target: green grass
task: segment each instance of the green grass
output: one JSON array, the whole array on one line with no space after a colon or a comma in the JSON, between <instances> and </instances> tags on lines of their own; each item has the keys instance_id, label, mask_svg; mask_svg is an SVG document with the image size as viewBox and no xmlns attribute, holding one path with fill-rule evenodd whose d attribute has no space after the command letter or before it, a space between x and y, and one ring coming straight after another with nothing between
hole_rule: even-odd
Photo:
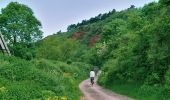
<instances>
[{"instance_id":1,"label":"green grass","mask_svg":"<svg viewBox=\"0 0 170 100\"><path fill-rule=\"evenodd\" d=\"M164 90L163 88L151 86L143 85L142 84L137 82L129 83L122 81L115 80L115 81L110 84L101 85L104 86L106 88L111 90L117 93L128 96L136 100L170 100L170 99L169 95L167 98L166 96L166 92L164 95Z\"/></svg>"},{"instance_id":2,"label":"green grass","mask_svg":"<svg viewBox=\"0 0 170 100\"><path fill-rule=\"evenodd\" d=\"M85 79L87 73L89 69L88 68L89 65L78 62L74 62L71 64L67 64L62 62L43 59L34 60L30 61L23 60L15 57L9 57L2 55L0 55L0 100L44 100L48 98L52 98L50 100L56 96L60 98L64 96L69 100L79 100L81 94L80 93L80 89L79 91L78 84L84 79Z\"/></svg>"}]
</instances>

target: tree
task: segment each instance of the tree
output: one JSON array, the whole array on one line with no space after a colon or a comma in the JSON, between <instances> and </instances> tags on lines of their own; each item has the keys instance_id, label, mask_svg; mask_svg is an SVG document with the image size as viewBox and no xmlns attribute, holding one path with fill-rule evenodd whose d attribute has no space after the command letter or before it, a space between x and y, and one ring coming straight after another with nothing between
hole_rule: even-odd
<instances>
[{"instance_id":1,"label":"tree","mask_svg":"<svg viewBox=\"0 0 170 100\"><path fill-rule=\"evenodd\" d=\"M103 32L102 31L102 36L105 42L106 41L107 41L111 39L112 38L114 38L115 40L116 36L116 35L120 35L121 34L125 31L126 27L126 22L124 20L120 19L116 18L118 19L115 19L105 25L104 25L102 30Z\"/></svg>"},{"instance_id":2,"label":"tree","mask_svg":"<svg viewBox=\"0 0 170 100\"><path fill-rule=\"evenodd\" d=\"M73 30L77 27L76 24L72 24L68 26L67 31L69 31Z\"/></svg>"},{"instance_id":3,"label":"tree","mask_svg":"<svg viewBox=\"0 0 170 100\"><path fill-rule=\"evenodd\" d=\"M131 5L130 8L131 9L135 8L135 6L133 5Z\"/></svg>"},{"instance_id":4,"label":"tree","mask_svg":"<svg viewBox=\"0 0 170 100\"><path fill-rule=\"evenodd\" d=\"M70 60L75 56L76 52L76 50L77 50L79 46L80 48L79 42L75 41L71 39L68 39L67 36L63 35L61 35L65 33L60 33L62 34L53 35L46 37L46 38L39 42L39 46L36 51L37 51L36 54L37 58L42 58L54 60L65 61Z\"/></svg>"},{"instance_id":5,"label":"tree","mask_svg":"<svg viewBox=\"0 0 170 100\"><path fill-rule=\"evenodd\" d=\"M170 0L160 0L159 2L164 5L168 5L169 7L170 3Z\"/></svg>"},{"instance_id":6,"label":"tree","mask_svg":"<svg viewBox=\"0 0 170 100\"><path fill-rule=\"evenodd\" d=\"M42 31L40 30L41 26L41 24L39 20L35 18L33 11L28 6L21 4L20 4L16 2L12 2L8 4L7 7L1 10L2 14L0 14L0 30L5 37L8 42L9 40L9 45L13 48L17 47L18 45L19 44L29 45L34 42L42 38ZM16 51L14 49L14 55ZM22 49L22 46L21 47Z\"/></svg>"}]
</instances>

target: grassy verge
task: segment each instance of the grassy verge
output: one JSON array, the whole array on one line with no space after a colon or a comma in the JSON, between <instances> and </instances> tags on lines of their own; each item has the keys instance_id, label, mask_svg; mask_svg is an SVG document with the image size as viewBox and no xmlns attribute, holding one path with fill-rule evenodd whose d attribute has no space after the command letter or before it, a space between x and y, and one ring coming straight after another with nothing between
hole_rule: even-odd
<instances>
[{"instance_id":1,"label":"grassy verge","mask_svg":"<svg viewBox=\"0 0 170 100\"><path fill-rule=\"evenodd\" d=\"M79 100L80 96L80 91L78 87L78 84L85 78L87 73L85 73L89 70L88 67L89 65L78 62L75 62L71 64L67 64L62 62L57 61L53 61L42 59L37 60L27 61L14 57L9 57L2 55L0 55L0 100L45 100L47 99L52 100L58 98L60 98L58 100L62 98L67 98L67 100Z\"/></svg>"},{"instance_id":2,"label":"grassy verge","mask_svg":"<svg viewBox=\"0 0 170 100\"><path fill-rule=\"evenodd\" d=\"M137 82L129 83L121 81L116 80L110 84L105 85L101 84L103 86L106 88L111 90L119 94L125 95L130 97L136 100L170 100L170 98L165 96L168 94L166 94L165 89L164 89L160 87L155 87L151 86L143 85L142 84ZM100 82L98 83L100 84Z\"/></svg>"}]
</instances>

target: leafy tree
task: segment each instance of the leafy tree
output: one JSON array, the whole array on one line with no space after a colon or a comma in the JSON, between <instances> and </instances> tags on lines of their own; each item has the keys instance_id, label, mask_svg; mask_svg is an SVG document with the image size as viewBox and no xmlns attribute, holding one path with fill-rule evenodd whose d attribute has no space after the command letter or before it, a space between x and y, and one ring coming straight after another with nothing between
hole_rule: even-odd
<instances>
[{"instance_id":1,"label":"leafy tree","mask_svg":"<svg viewBox=\"0 0 170 100\"><path fill-rule=\"evenodd\" d=\"M62 34L58 34L56 35L48 36L48 37L41 41L40 40L39 47L37 49L37 54L36 52L37 58L42 58L56 60L63 61L72 60L75 55L76 55L76 51L78 48L79 44L78 42L61 35Z\"/></svg>"},{"instance_id":2,"label":"leafy tree","mask_svg":"<svg viewBox=\"0 0 170 100\"><path fill-rule=\"evenodd\" d=\"M15 56L20 56L23 54L21 53L18 54L16 51L19 44L21 47L22 48L42 38L42 31L40 30L41 26L41 24L39 20L35 18L33 11L28 6L21 4L20 4L16 2L11 2L11 3L7 5L7 7L1 10L2 14L0 14L0 31L2 31L2 33L9 42L9 45L13 48Z\"/></svg>"},{"instance_id":3,"label":"leafy tree","mask_svg":"<svg viewBox=\"0 0 170 100\"><path fill-rule=\"evenodd\" d=\"M128 24L128 28L131 30L136 31L141 29L142 28L145 21L142 19L141 15L141 11L139 10L132 10L127 13L128 18L127 22Z\"/></svg>"},{"instance_id":4,"label":"leafy tree","mask_svg":"<svg viewBox=\"0 0 170 100\"><path fill-rule=\"evenodd\" d=\"M102 29L103 32L102 33L103 39L108 41L109 39L114 38L115 38L116 35L120 35L121 33L125 32L126 26L126 22L124 20L120 19L115 19L113 20L107 24L103 26L103 31Z\"/></svg>"},{"instance_id":5,"label":"leafy tree","mask_svg":"<svg viewBox=\"0 0 170 100\"><path fill-rule=\"evenodd\" d=\"M72 24L68 26L67 31L70 31L76 28L76 24Z\"/></svg>"},{"instance_id":6,"label":"leafy tree","mask_svg":"<svg viewBox=\"0 0 170 100\"><path fill-rule=\"evenodd\" d=\"M154 21L157 16L157 15L161 14L158 12L160 12L160 8L161 8L159 4L155 2L152 2L148 4L143 7L142 10L143 16L146 16L144 17L148 19L144 19L150 21Z\"/></svg>"},{"instance_id":7,"label":"leafy tree","mask_svg":"<svg viewBox=\"0 0 170 100\"><path fill-rule=\"evenodd\" d=\"M131 9L135 8L135 6L133 5L131 5L130 8Z\"/></svg>"},{"instance_id":8,"label":"leafy tree","mask_svg":"<svg viewBox=\"0 0 170 100\"><path fill-rule=\"evenodd\" d=\"M166 14L169 13L169 12L166 13L162 13L164 14L160 16L160 18L155 21L154 25L150 26L153 28L150 31L150 38L153 38L150 41L150 49L148 53L149 57L148 58L150 65L152 66L151 69L152 72L156 72L158 74L158 78L156 82L154 83L164 83L165 81L165 77L164 77L166 72L169 68L170 62L169 63L170 59L170 53L169 55L170 49L170 43L169 45L170 41L170 24L169 26L170 20L169 15Z\"/></svg>"},{"instance_id":9,"label":"leafy tree","mask_svg":"<svg viewBox=\"0 0 170 100\"><path fill-rule=\"evenodd\" d=\"M170 3L170 0L160 0L160 3L164 5L168 5L169 7Z\"/></svg>"}]
</instances>

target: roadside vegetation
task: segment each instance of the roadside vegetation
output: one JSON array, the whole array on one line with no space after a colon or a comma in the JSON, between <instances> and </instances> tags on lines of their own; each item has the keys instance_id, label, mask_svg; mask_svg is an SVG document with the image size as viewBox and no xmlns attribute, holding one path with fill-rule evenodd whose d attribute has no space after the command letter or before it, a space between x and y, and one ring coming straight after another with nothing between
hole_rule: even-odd
<instances>
[{"instance_id":1,"label":"roadside vegetation","mask_svg":"<svg viewBox=\"0 0 170 100\"><path fill-rule=\"evenodd\" d=\"M8 57L0 54L0 99L5 99L10 100L11 98L15 100L22 99L43 99L47 97L64 96L71 100L78 100L81 94L78 88L80 81L88 77L87 74L92 66L98 66L101 68L102 72L99 78L98 83L102 86L124 95L126 95L138 100L166 100L170 99L170 23L170 4L169 0L161 0L158 2L152 2L140 8L137 8L133 5L125 10L119 11L113 10L107 13L98 15L88 20L83 20L81 23L69 25L67 32L57 32L57 33L42 39L41 24L34 16L33 12L29 7L15 2L9 4L6 8L2 9L0 16L0 30L9 44L10 49L15 57ZM16 16L10 16L11 12L15 12ZM24 23L31 19L31 23ZM18 17L23 18L18 21ZM23 23L25 27L20 27ZM24 13L29 12L24 15L20 13ZM17 11L20 7L20 12Z\"/></svg>"},{"instance_id":2,"label":"roadside vegetation","mask_svg":"<svg viewBox=\"0 0 170 100\"><path fill-rule=\"evenodd\" d=\"M170 75L169 77L170 69L170 16L170 4L169 0L161 0L158 2L152 2L148 4L141 8L136 8L133 4L130 8L120 11L114 10L110 12L105 14L100 14L92 19L82 21L82 23L74 24L69 26L69 31L75 31L81 33L85 33L82 43L85 43L86 45L90 45L90 40L96 36L100 36L100 40L99 40L88 50L89 54L88 59L91 59L89 63L100 66L102 70L101 76L99 78L98 83L103 86L119 93L124 94L136 99L141 100L166 100L170 99L170 87L169 83Z\"/></svg>"},{"instance_id":3,"label":"roadside vegetation","mask_svg":"<svg viewBox=\"0 0 170 100\"><path fill-rule=\"evenodd\" d=\"M86 77L89 66L89 65L77 62L70 64L52 60L47 60L43 59L28 61L19 58L13 57L9 57L2 55L0 55L0 99L3 100L48 100L48 98L51 100L58 97L60 99L65 97L69 100L79 100L81 94L78 87L79 83Z\"/></svg>"}]
</instances>

